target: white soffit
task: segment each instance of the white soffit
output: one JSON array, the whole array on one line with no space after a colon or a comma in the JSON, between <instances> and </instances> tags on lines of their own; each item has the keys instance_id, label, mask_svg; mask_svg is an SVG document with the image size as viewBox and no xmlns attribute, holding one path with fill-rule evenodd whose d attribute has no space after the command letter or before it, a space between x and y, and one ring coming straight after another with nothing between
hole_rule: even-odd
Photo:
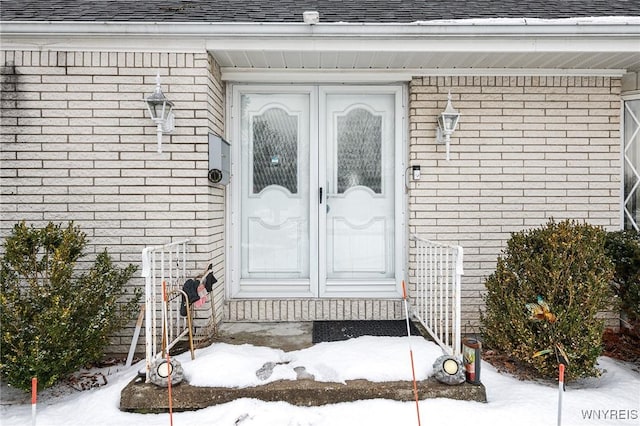
<instances>
[{"instance_id":1,"label":"white soffit","mask_svg":"<svg viewBox=\"0 0 640 426\"><path fill-rule=\"evenodd\" d=\"M339 72L364 71L396 72L430 74L446 69L449 74L492 74L491 70L498 70L512 69L515 74L521 74L523 70L546 70L545 73L567 74L569 70L581 70L577 74L622 75L626 70L635 71L640 70L640 54L618 53L614 52L580 53L537 52L533 53L475 52L456 53L442 52L429 53L413 52L409 53L383 52L372 53L368 52L321 52L314 54L306 54L299 52L261 52L215 51L211 52L217 60L227 80L231 73L239 74L258 69L264 72L291 70L299 70L304 72L321 71L334 71Z\"/></svg>"}]
</instances>

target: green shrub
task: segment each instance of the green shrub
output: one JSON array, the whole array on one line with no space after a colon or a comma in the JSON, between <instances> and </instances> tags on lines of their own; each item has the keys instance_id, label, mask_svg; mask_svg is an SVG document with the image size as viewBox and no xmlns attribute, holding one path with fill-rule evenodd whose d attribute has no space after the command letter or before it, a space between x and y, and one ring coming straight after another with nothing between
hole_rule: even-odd
<instances>
[{"instance_id":1,"label":"green shrub","mask_svg":"<svg viewBox=\"0 0 640 426\"><path fill-rule=\"evenodd\" d=\"M608 233L605 245L606 252L609 256L614 264L615 268L615 272L613 280L613 290L620 302L620 307L626 318L632 325L636 323L640 322L640 234L636 231L618 231Z\"/></svg>"},{"instance_id":2,"label":"green shrub","mask_svg":"<svg viewBox=\"0 0 640 426\"><path fill-rule=\"evenodd\" d=\"M100 358L112 335L137 311L140 297L138 292L124 301L120 300L125 292L124 287L136 270L134 264L121 269L114 266L106 250L98 255L92 267L82 273L74 273L76 263L84 254L87 236L71 223L65 228L52 223L41 229L29 227L23 222L16 225L4 243L4 254L0 262L0 321L2 325L2 349L0 353L0 372L12 386L26 390L30 389L32 377L38 377L39 388L45 388L79 368Z\"/></svg>"},{"instance_id":3,"label":"green shrub","mask_svg":"<svg viewBox=\"0 0 640 426\"><path fill-rule=\"evenodd\" d=\"M481 316L481 328L486 345L502 353L508 354L519 363L529 367L542 378L557 378L558 363L562 355L566 355L568 363L566 373L567 380L590 376L597 376L596 359L602 353L601 340L605 322L597 317L598 313L607 309L611 304L610 282L613 272L611 262L604 252L605 231L596 227L571 221L556 222L552 220L542 228L513 233L502 256L498 259L496 271L486 279L487 292L485 296L486 310ZM527 304L537 303L539 299L545 301L551 313L546 319L534 320Z\"/></svg>"}]
</instances>

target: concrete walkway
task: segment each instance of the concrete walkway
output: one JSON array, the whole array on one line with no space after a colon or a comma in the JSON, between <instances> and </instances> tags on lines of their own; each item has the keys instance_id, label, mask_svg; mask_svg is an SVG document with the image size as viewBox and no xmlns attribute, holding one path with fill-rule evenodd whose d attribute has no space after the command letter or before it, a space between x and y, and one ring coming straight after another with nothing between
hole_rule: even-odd
<instances>
[{"instance_id":1,"label":"concrete walkway","mask_svg":"<svg viewBox=\"0 0 640 426\"><path fill-rule=\"evenodd\" d=\"M411 381L373 382L365 380L352 380L341 383L319 382L299 371L297 380L282 380L259 386L242 388L202 387L195 387L183 382L172 389L173 411L184 411L195 410L241 398L252 398L268 401L282 401L301 406L312 406L368 399L389 399L403 401L414 401L413 386ZM287 352L306 348L312 346L312 322L302 322L300 323L229 323L221 325L218 335L214 341L232 344L249 344L281 349ZM137 379L128 384L121 393L120 409L129 412L151 413L168 412L168 390L152 384L145 384L143 379ZM418 383L418 394L420 399L433 398L446 398L486 402L486 393L483 385L473 385L466 383L455 386L444 385L431 378Z\"/></svg>"},{"instance_id":2,"label":"concrete walkway","mask_svg":"<svg viewBox=\"0 0 640 426\"><path fill-rule=\"evenodd\" d=\"M218 335L213 341L231 344L251 344L255 346L262 346L280 349L287 352L303 349L312 346L312 334L313 322L282 322L280 323L227 323L219 325Z\"/></svg>"}]
</instances>

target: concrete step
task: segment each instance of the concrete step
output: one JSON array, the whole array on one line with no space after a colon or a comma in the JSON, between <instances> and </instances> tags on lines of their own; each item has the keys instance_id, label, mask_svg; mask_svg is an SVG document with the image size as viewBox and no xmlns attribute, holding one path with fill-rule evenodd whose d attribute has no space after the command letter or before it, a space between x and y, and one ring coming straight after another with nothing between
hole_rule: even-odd
<instances>
[{"instance_id":1,"label":"concrete step","mask_svg":"<svg viewBox=\"0 0 640 426\"><path fill-rule=\"evenodd\" d=\"M414 401L413 384L409 381L375 382L364 380L351 380L343 383L320 382L307 379L301 380L281 380L259 386L242 388L208 387L196 387L184 382L172 387L172 403L174 412L196 410L242 398L251 398L267 401L282 401L299 406L312 406L371 399L385 399L401 401ZM148 413L161 413L169 411L168 400L168 390L150 383L146 384L143 379L136 379L129 383L121 393L120 409L127 412ZM419 399L440 398L486 402L486 391L483 385L464 384L452 386L440 383L431 378L417 383Z\"/></svg>"},{"instance_id":2,"label":"concrete step","mask_svg":"<svg viewBox=\"0 0 640 426\"><path fill-rule=\"evenodd\" d=\"M253 398L265 401L284 401L294 405L305 406L313 406L370 399L386 399L402 401L414 401L413 383L408 381L374 382L363 380L352 380L341 383L324 382L313 380L313 376L305 372L303 367L299 367L298 380L281 380L258 386L241 388L211 387L195 387L184 381L172 388L172 401L174 411L184 411L195 410L218 404L226 403L241 398ZM247 344L281 349L287 352L312 347L312 322L301 323L230 323L222 324L214 341L232 344ZM150 383L145 384L143 379L135 379L122 390L121 395L120 409L129 412L152 413L168 412L168 390ZM485 386L465 383L453 386L442 384L431 378L417 383L419 399L436 398L445 398L486 402ZM271 365L271 371L264 371L265 377L269 377L273 369Z\"/></svg>"}]
</instances>

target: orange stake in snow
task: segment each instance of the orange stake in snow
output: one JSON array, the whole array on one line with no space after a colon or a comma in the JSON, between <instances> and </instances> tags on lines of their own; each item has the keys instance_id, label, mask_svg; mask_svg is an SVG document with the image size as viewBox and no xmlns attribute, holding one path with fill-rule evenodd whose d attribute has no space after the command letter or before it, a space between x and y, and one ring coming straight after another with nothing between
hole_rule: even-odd
<instances>
[{"instance_id":1,"label":"orange stake in snow","mask_svg":"<svg viewBox=\"0 0 640 426\"><path fill-rule=\"evenodd\" d=\"M167 366L169 374L167 378L168 382L168 390L169 406L170 422L170 426L173 426L172 407L172 381L171 377L172 371L172 367L171 365L169 351L167 351L166 354L166 358Z\"/></svg>"},{"instance_id":2,"label":"orange stake in snow","mask_svg":"<svg viewBox=\"0 0 640 426\"><path fill-rule=\"evenodd\" d=\"M169 414L170 422L170 426L173 426L173 422L172 397L172 382L171 378L172 370L172 366L170 361L169 348L166 351L166 358L168 377L167 375L168 384ZM166 288L166 281L162 282L163 299L165 306L165 308L168 303L168 298ZM164 329L164 334L163 338L166 344L168 344L168 332L167 328L168 324L165 323ZM166 314L165 316L165 321L166 323Z\"/></svg>"},{"instance_id":3,"label":"orange stake in snow","mask_svg":"<svg viewBox=\"0 0 640 426\"><path fill-rule=\"evenodd\" d=\"M421 426L420 414L419 405L419 399L417 387L417 383L415 373L414 361L410 338L411 336L410 331L409 316L406 287L403 279L402 283L403 297L407 330L407 334L409 338L409 345L411 365L413 381L413 389L415 398L417 415L418 426Z\"/></svg>"},{"instance_id":4,"label":"orange stake in snow","mask_svg":"<svg viewBox=\"0 0 640 426\"><path fill-rule=\"evenodd\" d=\"M32 394L31 398L32 410L32 425L35 426L36 424L36 416L37 394L37 377L33 377L32 380Z\"/></svg>"},{"instance_id":5,"label":"orange stake in snow","mask_svg":"<svg viewBox=\"0 0 640 426\"><path fill-rule=\"evenodd\" d=\"M561 363L559 365L559 370L558 393L558 407L557 422L557 426L561 426L562 414L562 404L564 388L564 381L565 365Z\"/></svg>"}]
</instances>

